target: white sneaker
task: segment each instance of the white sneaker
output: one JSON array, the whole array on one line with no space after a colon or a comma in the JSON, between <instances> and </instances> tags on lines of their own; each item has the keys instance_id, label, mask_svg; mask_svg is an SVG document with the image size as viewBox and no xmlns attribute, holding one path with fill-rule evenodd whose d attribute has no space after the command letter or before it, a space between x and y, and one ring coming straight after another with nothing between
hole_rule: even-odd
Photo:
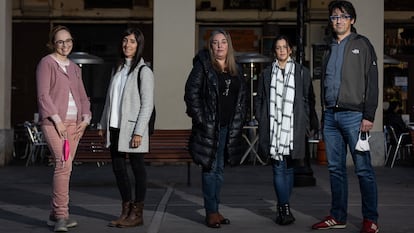
<instances>
[{"instance_id":1,"label":"white sneaker","mask_svg":"<svg viewBox=\"0 0 414 233\"><path fill-rule=\"evenodd\" d=\"M55 224L54 229L55 232L67 232L68 230L67 225L67 221L64 219L58 219Z\"/></svg>"},{"instance_id":2,"label":"white sneaker","mask_svg":"<svg viewBox=\"0 0 414 233\"><path fill-rule=\"evenodd\" d=\"M66 219L66 227L68 228L72 228L77 226L78 224L76 220L72 219L68 218L70 219ZM55 225L57 221L56 217L55 217L51 215L50 215L48 220L47 221L47 225L51 227L55 226Z\"/></svg>"}]
</instances>

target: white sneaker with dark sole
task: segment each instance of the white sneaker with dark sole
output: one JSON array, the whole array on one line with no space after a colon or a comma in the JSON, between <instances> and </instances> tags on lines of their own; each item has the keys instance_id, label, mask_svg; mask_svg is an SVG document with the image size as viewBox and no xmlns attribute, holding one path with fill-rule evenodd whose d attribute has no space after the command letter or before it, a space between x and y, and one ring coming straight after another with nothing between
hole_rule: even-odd
<instances>
[{"instance_id":1,"label":"white sneaker with dark sole","mask_svg":"<svg viewBox=\"0 0 414 233\"><path fill-rule=\"evenodd\" d=\"M55 224L54 229L55 232L67 232L68 230L67 225L67 221L64 219L58 219Z\"/></svg>"},{"instance_id":2,"label":"white sneaker with dark sole","mask_svg":"<svg viewBox=\"0 0 414 233\"><path fill-rule=\"evenodd\" d=\"M66 220L66 227L68 228L72 228L77 226L78 224L76 220L72 219L71 220L70 218ZM51 227L55 226L57 221L54 217L51 216L47 221L47 225Z\"/></svg>"}]
</instances>

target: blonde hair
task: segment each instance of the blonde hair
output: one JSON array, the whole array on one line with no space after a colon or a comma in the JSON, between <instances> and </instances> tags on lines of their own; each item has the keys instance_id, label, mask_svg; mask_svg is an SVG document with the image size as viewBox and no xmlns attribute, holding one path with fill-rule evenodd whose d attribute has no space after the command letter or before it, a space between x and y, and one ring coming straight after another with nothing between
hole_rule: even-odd
<instances>
[{"instance_id":1,"label":"blonde hair","mask_svg":"<svg viewBox=\"0 0 414 233\"><path fill-rule=\"evenodd\" d=\"M218 34L223 34L225 37L227 41L228 45L228 51L226 57L225 65L224 70L228 72L231 76L236 76L239 74L237 65L235 60L234 53L234 49L232 45L232 42L230 34L226 31L222 29L217 29L219 30L214 30L211 34L209 41L209 49L210 59L212 63L214 68L219 71L222 71L222 67L220 65L216 60L214 57L212 44L213 40L214 37Z\"/></svg>"}]
</instances>

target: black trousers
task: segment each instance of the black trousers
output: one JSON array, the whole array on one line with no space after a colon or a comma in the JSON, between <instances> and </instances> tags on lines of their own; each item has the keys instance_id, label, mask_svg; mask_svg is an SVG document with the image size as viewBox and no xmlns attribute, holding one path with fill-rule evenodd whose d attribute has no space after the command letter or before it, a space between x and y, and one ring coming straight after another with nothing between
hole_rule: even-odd
<instances>
[{"instance_id":1,"label":"black trousers","mask_svg":"<svg viewBox=\"0 0 414 233\"><path fill-rule=\"evenodd\" d=\"M121 195L122 201L125 202L129 201L142 202L145 200L147 176L144 161L144 154L140 153L128 153L129 160L132 170L134 176L135 188L135 199L132 199L132 190L131 181L129 177L127 165L127 153L118 151L119 129L115 128L110 128L110 143L111 141L110 149L112 164L113 171L116 179L117 185Z\"/></svg>"}]
</instances>

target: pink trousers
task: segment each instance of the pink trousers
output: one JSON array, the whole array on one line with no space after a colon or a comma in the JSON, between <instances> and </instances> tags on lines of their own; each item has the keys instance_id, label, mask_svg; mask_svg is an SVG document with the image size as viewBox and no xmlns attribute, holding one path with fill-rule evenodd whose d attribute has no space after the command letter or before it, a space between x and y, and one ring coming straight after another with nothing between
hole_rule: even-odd
<instances>
[{"instance_id":1,"label":"pink trousers","mask_svg":"<svg viewBox=\"0 0 414 233\"><path fill-rule=\"evenodd\" d=\"M52 125L42 125L42 130L45 138L48 144L49 149L51 153L54 158L54 164L53 187L51 205L51 215L55 216L57 219L69 217L69 210L68 206L69 202L69 184L72 168L72 162L76 153L76 150L78 145L78 141L75 141L76 121L65 121L64 124L66 126L70 148L70 155L67 161L63 162L63 155L64 151L63 149L64 139L59 136L56 128Z\"/></svg>"}]
</instances>

